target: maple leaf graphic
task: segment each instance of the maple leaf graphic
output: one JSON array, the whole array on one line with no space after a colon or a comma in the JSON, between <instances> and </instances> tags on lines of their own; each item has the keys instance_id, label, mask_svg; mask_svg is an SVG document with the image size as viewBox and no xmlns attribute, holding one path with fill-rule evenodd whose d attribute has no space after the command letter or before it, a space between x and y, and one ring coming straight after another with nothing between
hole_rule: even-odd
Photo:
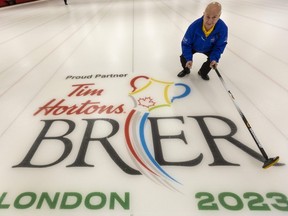
<instances>
[{"instance_id":1,"label":"maple leaf graphic","mask_svg":"<svg viewBox=\"0 0 288 216\"><path fill-rule=\"evenodd\" d=\"M150 107L154 106L156 102L155 103L151 97L146 97L144 98L139 98L138 101L138 105L149 108Z\"/></svg>"}]
</instances>

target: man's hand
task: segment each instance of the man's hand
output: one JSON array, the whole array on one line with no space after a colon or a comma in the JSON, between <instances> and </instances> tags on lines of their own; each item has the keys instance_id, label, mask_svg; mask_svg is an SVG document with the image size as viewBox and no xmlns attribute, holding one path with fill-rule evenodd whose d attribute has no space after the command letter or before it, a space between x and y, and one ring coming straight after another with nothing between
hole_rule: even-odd
<instances>
[{"instance_id":1,"label":"man's hand","mask_svg":"<svg viewBox=\"0 0 288 216\"><path fill-rule=\"evenodd\" d=\"M190 69L192 68L193 62L191 61L187 61L186 65L184 66Z\"/></svg>"},{"instance_id":2,"label":"man's hand","mask_svg":"<svg viewBox=\"0 0 288 216\"><path fill-rule=\"evenodd\" d=\"M217 68L218 63L214 60L212 62L211 60L210 67L213 68Z\"/></svg>"}]
</instances>

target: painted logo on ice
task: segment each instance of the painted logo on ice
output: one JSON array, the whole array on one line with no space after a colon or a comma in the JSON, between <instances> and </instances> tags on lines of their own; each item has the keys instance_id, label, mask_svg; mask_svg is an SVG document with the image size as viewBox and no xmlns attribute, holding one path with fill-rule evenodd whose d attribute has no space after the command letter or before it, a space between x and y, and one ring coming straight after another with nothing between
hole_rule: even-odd
<instances>
[{"instance_id":1,"label":"painted logo on ice","mask_svg":"<svg viewBox=\"0 0 288 216\"><path fill-rule=\"evenodd\" d=\"M134 107L129 113L125 123L125 138L130 155L141 173L154 181L159 182L169 187L174 187L168 182L173 181L182 184L174 178L159 165L152 155L149 146L150 146L145 137L145 126L148 118L151 112L157 109L165 107L170 107L174 100L185 97L190 94L191 90L188 85L181 83L167 82L158 80L144 76L137 76L130 81L130 83L132 90L129 94L134 103ZM180 95L169 97L169 89L172 87L180 87L185 90Z\"/></svg>"}]
</instances>

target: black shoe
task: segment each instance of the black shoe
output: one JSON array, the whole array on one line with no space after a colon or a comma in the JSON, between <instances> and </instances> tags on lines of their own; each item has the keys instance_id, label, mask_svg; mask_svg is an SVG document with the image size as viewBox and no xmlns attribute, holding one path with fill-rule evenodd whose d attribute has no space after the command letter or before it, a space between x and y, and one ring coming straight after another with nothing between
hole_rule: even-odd
<instances>
[{"instance_id":1,"label":"black shoe","mask_svg":"<svg viewBox=\"0 0 288 216\"><path fill-rule=\"evenodd\" d=\"M179 72L177 76L179 77L183 77L188 74L190 73L190 69L188 68L183 69L180 73Z\"/></svg>"},{"instance_id":2,"label":"black shoe","mask_svg":"<svg viewBox=\"0 0 288 216\"><path fill-rule=\"evenodd\" d=\"M201 77L203 80L208 80L206 81L210 80L210 79L208 75L202 75L201 71L199 69L198 73Z\"/></svg>"}]
</instances>

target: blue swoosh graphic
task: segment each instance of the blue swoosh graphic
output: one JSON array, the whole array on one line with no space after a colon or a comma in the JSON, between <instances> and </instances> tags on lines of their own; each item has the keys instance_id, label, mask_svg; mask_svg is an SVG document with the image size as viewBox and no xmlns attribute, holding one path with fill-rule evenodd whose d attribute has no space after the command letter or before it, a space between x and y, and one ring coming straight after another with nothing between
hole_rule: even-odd
<instances>
[{"instance_id":1,"label":"blue swoosh graphic","mask_svg":"<svg viewBox=\"0 0 288 216\"><path fill-rule=\"evenodd\" d=\"M146 142L144 134L144 129L145 123L147 120L149 113L145 113L142 118L140 122L139 132L140 138L142 145L143 148L145 152L149 158L150 160L157 168L159 170L166 176L176 182L180 184L182 184L176 180L172 177L166 172L162 168L153 157L148 148Z\"/></svg>"}]
</instances>

